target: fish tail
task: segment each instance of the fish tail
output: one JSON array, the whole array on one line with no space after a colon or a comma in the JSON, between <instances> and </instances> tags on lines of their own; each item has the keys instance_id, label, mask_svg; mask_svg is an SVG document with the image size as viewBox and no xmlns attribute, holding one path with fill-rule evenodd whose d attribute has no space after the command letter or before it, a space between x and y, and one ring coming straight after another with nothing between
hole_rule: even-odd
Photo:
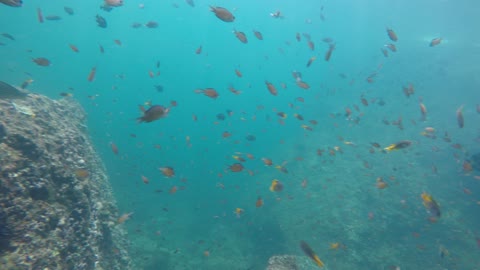
<instances>
[{"instance_id":1,"label":"fish tail","mask_svg":"<svg viewBox=\"0 0 480 270\"><path fill-rule=\"evenodd\" d=\"M396 144L392 144L384 148L384 150L389 151L395 150L397 146Z\"/></svg>"},{"instance_id":2,"label":"fish tail","mask_svg":"<svg viewBox=\"0 0 480 270\"><path fill-rule=\"evenodd\" d=\"M317 255L314 255L313 258L314 262L320 267L323 267L324 265L324 264Z\"/></svg>"}]
</instances>

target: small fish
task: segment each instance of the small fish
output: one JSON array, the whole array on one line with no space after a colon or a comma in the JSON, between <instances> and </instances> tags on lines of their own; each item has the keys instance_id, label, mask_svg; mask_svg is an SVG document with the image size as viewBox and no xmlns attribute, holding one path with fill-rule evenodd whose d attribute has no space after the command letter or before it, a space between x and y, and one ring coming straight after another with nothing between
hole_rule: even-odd
<instances>
[{"instance_id":1,"label":"small fish","mask_svg":"<svg viewBox=\"0 0 480 270\"><path fill-rule=\"evenodd\" d=\"M130 217L135 213L133 212L129 212L131 213L126 213L122 215L117 219L117 223L119 224L123 224L126 221L130 219Z\"/></svg>"},{"instance_id":2,"label":"small fish","mask_svg":"<svg viewBox=\"0 0 480 270\"><path fill-rule=\"evenodd\" d=\"M214 99L218 98L219 94L218 93L215 89L211 88L207 88L205 89L199 89L195 90L195 93L199 94L201 93L210 98Z\"/></svg>"},{"instance_id":3,"label":"small fish","mask_svg":"<svg viewBox=\"0 0 480 270\"><path fill-rule=\"evenodd\" d=\"M101 54L102 53L103 54L104 53L104 49L102 45L99 44L99 49Z\"/></svg>"},{"instance_id":4,"label":"small fish","mask_svg":"<svg viewBox=\"0 0 480 270\"><path fill-rule=\"evenodd\" d=\"M79 53L77 52L79 52L78 48L74 45L73 44L69 44L69 46L73 52Z\"/></svg>"},{"instance_id":5,"label":"small fish","mask_svg":"<svg viewBox=\"0 0 480 270\"><path fill-rule=\"evenodd\" d=\"M119 7L123 5L123 0L104 0L104 6L111 7Z\"/></svg>"},{"instance_id":6,"label":"small fish","mask_svg":"<svg viewBox=\"0 0 480 270\"><path fill-rule=\"evenodd\" d=\"M256 201L256 205L255 203L256 208L259 208L263 206L264 202L261 196L258 196L257 200Z\"/></svg>"},{"instance_id":7,"label":"small fish","mask_svg":"<svg viewBox=\"0 0 480 270\"><path fill-rule=\"evenodd\" d=\"M396 34L392 29L388 28L386 30L389 38L393 41L395 42L399 39L398 38Z\"/></svg>"},{"instance_id":8,"label":"small fish","mask_svg":"<svg viewBox=\"0 0 480 270\"><path fill-rule=\"evenodd\" d=\"M43 57L38 57L40 58L34 58L31 60L37 64L37 65L46 67L51 65L50 59L49 61L48 59Z\"/></svg>"},{"instance_id":9,"label":"small fish","mask_svg":"<svg viewBox=\"0 0 480 270\"><path fill-rule=\"evenodd\" d=\"M384 148L385 151L389 151L403 149L409 147L412 143L413 142L406 140L404 140L390 145Z\"/></svg>"},{"instance_id":10,"label":"small fish","mask_svg":"<svg viewBox=\"0 0 480 270\"><path fill-rule=\"evenodd\" d=\"M432 39L429 45L431 47L432 47L436 46L440 44L442 40L442 38L435 38L433 39Z\"/></svg>"},{"instance_id":11,"label":"small fish","mask_svg":"<svg viewBox=\"0 0 480 270\"><path fill-rule=\"evenodd\" d=\"M110 144L112 152L116 155L120 154L119 153L119 151L117 145L115 143L111 142Z\"/></svg>"},{"instance_id":12,"label":"small fish","mask_svg":"<svg viewBox=\"0 0 480 270\"><path fill-rule=\"evenodd\" d=\"M1 35L5 37L6 38L11 39L9 40L15 41L15 38L11 35L7 33L2 33Z\"/></svg>"},{"instance_id":13,"label":"small fish","mask_svg":"<svg viewBox=\"0 0 480 270\"><path fill-rule=\"evenodd\" d=\"M74 10L72 8L68 7L64 7L64 11L69 15L74 15Z\"/></svg>"},{"instance_id":14,"label":"small fish","mask_svg":"<svg viewBox=\"0 0 480 270\"><path fill-rule=\"evenodd\" d=\"M307 67L311 67L310 66L316 59L315 55L314 57L313 55L308 61L306 65Z\"/></svg>"},{"instance_id":15,"label":"small fish","mask_svg":"<svg viewBox=\"0 0 480 270\"><path fill-rule=\"evenodd\" d=\"M261 32L254 30L253 31L253 32L255 36L258 40L263 40L263 36Z\"/></svg>"},{"instance_id":16,"label":"small fish","mask_svg":"<svg viewBox=\"0 0 480 270\"><path fill-rule=\"evenodd\" d=\"M14 7L21 7L23 3L23 1L21 0L0 0L0 3L2 3L9 6Z\"/></svg>"},{"instance_id":17,"label":"small fish","mask_svg":"<svg viewBox=\"0 0 480 270\"><path fill-rule=\"evenodd\" d=\"M235 163L233 164L228 166L228 169L232 172L239 172L243 171L244 167L241 163Z\"/></svg>"},{"instance_id":18,"label":"small fish","mask_svg":"<svg viewBox=\"0 0 480 270\"><path fill-rule=\"evenodd\" d=\"M244 32L240 32L235 30L233 32L237 38L239 40L243 43L245 44L248 43L248 40Z\"/></svg>"},{"instance_id":19,"label":"small fish","mask_svg":"<svg viewBox=\"0 0 480 270\"><path fill-rule=\"evenodd\" d=\"M201 45L196 49L195 53L197 54L201 54L202 52L202 46Z\"/></svg>"},{"instance_id":20,"label":"small fish","mask_svg":"<svg viewBox=\"0 0 480 270\"><path fill-rule=\"evenodd\" d=\"M256 137L254 135L250 134L246 136L245 139L249 141L255 141L256 139Z\"/></svg>"},{"instance_id":21,"label":"small fish","mask_svg":"<svg viewBox=\"0 0 480 270\"><path fill-rule=\"evenodd\" d=\"M44 21L43 15L41 9L39 8L37 8L37 19L39 23L43 23Z\"/></svg>"},{"instance_id":22,"label":"small fish","mask_svg":"<svg viewBox=\"0 0 480 270\"><path fill-rule=\"evenodd\" d=\"M153 21L150 21L148 22L144 25L148 28L157 28L159 24L157 22Z\"/></svg>"},{"instance_id":23,"label":"small fish","mask_svg":"<svg viewBox=\"0 0 480 270\"><path fill-rule=\"evenodd\" d=\"M189 6L194 7L195 7L195 4L193 0L185 0L185 1Z\"/></svg>"},{"instance_id":24,"label":"small fish","mask_svg":"<svg viewBox=\"0 0 480 270\"><path fill-rule=\"evenodd\" d=\"M166 177L170 177L168 178L175 176L175 172L173 168L174 167L165 166L167 167L160 167L159 169L162 174Z\"/></svg>"},{"instance_id":25,"label":"small fish","mask_svg":"<svg viewBox=\"0 0 480 270\"><path fill-rule=\"evenodd\" d=\"M278 192L282 191L284 187L282 183L279 180L275 179L273 179L269 189L272 192Z\"/></svg>"},{"instance_id":26,"label":"small fish","mask_svg":"<svg viewBox=\"0 0 480 270\"><path fill-rule=\"evenodd\" d=\"M97 14L96 17L96 21L98 26L102 28L107 28L107 22L105 18Z\"/></svg>"},{"instance_id":27,"label":"small fish","mask_svg":"<svg viewBox=\"0 0 480 270\"><path fill-rule=\"evenodd\" d=\"M430 213L434 218L440 218L441 216L441 212L438 204L437 203L429 193L423 192L421 195L422 200L425 207Z\"/></svg>"},{"instance_id":28,"label":"small fish","mask_svg":"<svg viewBox=\"0 0 480 270\"><path fill-rule=\"evenodd\" d=\"M45 16L45 19L51 21L58 21L62 19L60 16L56 15L49 15Z\"/></svg>"},{"instance_id":29,"label":"small fish","mask_svg":"<svg viewBox=\"0 0 480 270\"><path fill-rule=\"evenodd\" d=\"M334 50L336 45L334 44L330 44L329 48L325 55L325 61L329 62L328 61L330 60L333 50Z\"/></svg>"},{"instance_id":30,"label":"small fish","mask_svg":"<svg viewBox=\"0 0 480 270\"><path fill-rule=\"evenodd\" d=\"M419 104L422 117L422 121L426 121L427 113L427 109L425 105L424 104L420 102L420 104Z\"/></svg>"},{"instance_id":31,"label":"small fish","mask_svg":"<svg viewBox=\"0 0 480 270\"><path fill-rule=\"evenodd\" d=\"M91 82L94 80L96 72L96 66L92 67L92 68L87 78L88 81Z\"/></svg>"},{"instance_id":32,"label":"small fish","mask_svg":"<svg viewBox=\"0 0 480 270\"><path fill-rule=\"evenodd\" d=\"M459 127L459 128L463 128L464 126L464 122L463 111L462 113L463 109L463 105L462 105L457 109L456 113L457 123Z\"/></svg>"},{"instance_id":33,"label":"small fish","mask_svg":"<svg viewBox=\"0 0 480 270\"><path fill-rule=\"evenodd\" d=\"M320 268L324 266L324 264L315 253L311 247L304 241L303 240L300 242L300 246L302 250L310 259L314 261L315 265L316 263Z\"/></svg>"},{"instance_id":34,"label":"small fish","mask_svg":"<svg viewBox=\"0 0 480 270\"><path fill-rule=\"evenodd\" d=\"M217 7L210 6L211 11L214 12L216 17L225 22L232 22L235 20L235 16L228 10L226 8L220 7L217 6Z\"/></svg>"},{"instance_id":35,"label":"small fish","mask_svg":"<svg viewBox=\"0 0 480 270\"><path fill-rule=\"evenodd\" d=\"M142 175L141 176L142 182L145 184L149 184L149 179L146 177Z\"/></svg>"},{"instance_id":36,"label":"small fish","mask_svg":"<svg viewBox=\"0 0 480 270\"><path fill-rule=\"evenodd\" d=\"M160 105L152 105L148 110L142 109L144 115L136 119L138 123L142 123L144 122L149 123L159 119L167 116L170 110L169 108L166 108Z\"/></svg>"},{"instance_id":37,"label":"small fish","mask_svg":"<svg viewBox=\"0 0 480 270\"><path fill-rule=\"evenodd\" d=\"M267 81L265 81L267 88L270 93L275 96L279 93L278 92L274 85Z\"/></svg>"},{"instance_id":38,"label":"small fish","mask_svg":"<svg viewBox=\"0 0 480 270\"><path fill-rule=\"evenodd\" d=\"M386 48L390 49L390 51L395 52L397 51L397 49L395 45L393 44L387 44L383 46L388 47Z\"/></svg>"}]
</instances>

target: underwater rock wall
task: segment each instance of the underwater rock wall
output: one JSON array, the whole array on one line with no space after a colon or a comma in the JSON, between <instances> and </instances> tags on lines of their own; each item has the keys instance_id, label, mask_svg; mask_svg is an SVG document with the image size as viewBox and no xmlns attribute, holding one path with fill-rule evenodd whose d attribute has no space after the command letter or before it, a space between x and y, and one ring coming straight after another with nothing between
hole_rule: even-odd
<instances>
[{"instance_id":1,"label":"underwater rock wall","mask_svg":"<svg viewBox=\"0 0 480 270\"><path fill-rule=\"evenodd\" d=\"M89 140L84 123L86 115L81 106L71 99L53 100L40 95L30 94L26 97L13 99L0 99L0 269L109 269L132 269L130 258L127 251L127 242L125 233L122 228L116 225L116 219L119 215L103 164L95 152Z\"/></svg>"}]
</instances>

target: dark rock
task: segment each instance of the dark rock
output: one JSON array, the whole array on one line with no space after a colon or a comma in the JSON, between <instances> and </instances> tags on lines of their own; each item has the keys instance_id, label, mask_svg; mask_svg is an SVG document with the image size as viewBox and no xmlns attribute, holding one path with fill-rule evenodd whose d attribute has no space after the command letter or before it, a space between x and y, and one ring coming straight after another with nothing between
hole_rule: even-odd
<instances>
[{"instance_id":1,"label":"dark rock","mask_svg":"<svg viewBox=\"0 0 480 270\"><path fill-rule=\"evenodd\" d=\"M7 136L7 132L5 127L1 122L0 124L0 143L2 143L3 139Z\"/></svg>"},{"instance_id":2,"label":"dark rock","mask_svg":"<svg viewBox=\"0 0 480 270\"><path fill-rule=\"evenodd\" d=\"M13 134L9 136L8 136L6 140L6 143L11 147L19 151L26 157L32 160L37 160L40 156L40 152L34 142L24 136L17 134Z\"/></svg>"},{"instance_id":3,"label":"dark rock","mask_svg":"<svg viewBox=\"0 0 480 270\"><path fill-rule=\"evenodd\" d=\"M49 192L47 187L43 186L33 186L29 191L30 197L34 200L41 200L45 201L48 200L49 196Z\"/></svg>"}]
</instances>

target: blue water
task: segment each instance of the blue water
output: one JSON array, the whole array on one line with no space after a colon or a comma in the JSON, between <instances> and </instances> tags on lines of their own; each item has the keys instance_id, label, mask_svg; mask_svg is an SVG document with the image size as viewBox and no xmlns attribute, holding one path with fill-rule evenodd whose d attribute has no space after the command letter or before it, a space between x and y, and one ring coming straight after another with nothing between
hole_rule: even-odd
<instances>
[{"instance_id":1,"label":"blue water","mask_svg":"<svg viewBox=\"0 0 480 270\"><path fill-rule=\"evenodd\" d=\"M196 1L194 9L182 1L126 1L125 5L107 12L100 9L101 1L26 1L22 9L0 5L0 32L14 35L15 42L0 35L0 79L15 85L32 78L30 90L55 98L67 91L86 108L90 135L107 168L120 211L135 213L124 225L132 244L130 251L140 269L265 269L269 256L281 254L304 255L299 247L299 240L306 240L330 269L480 269L480 217L480 183L478 171L465 171L461 165L479 150L480 113L475 108L480 103L479 78L480 42L478 31L480 4L476 1L363 1ZM143 114L137 106L146 102L168 106L173 99L178 102L166 118L150 123L137 124L135 119ZM440 206L442 217L432 223L419 195L423 192L431 193ZM414 142L408 149L383 153L379 148L370 154L371 142L377 142L383 147L401 140ZM231 9L237 19L232 23L221 22L209 10L209 4ZM238 173L227 171L238 151L245 159L245 170ZM36 15L37 7L46 15L59 15L63 20L38 23ZM302 79L312 87L308 91L297 87L291 73L295 70L302 73ZM331 37L336 46L329 63L323 59L329 45L320 40ZM221 95L215 100L193 91L214 87ZM275 165L285 164L288 174L262 164L263 157L272 159ZM458 128L455 110L464 105L465 128ZM316 49L310 50L304 37L297 43L295 33L309 33ZM399 50L385 58L380 51L388 43L394 43ZM279 179L285 186L283 192L269 192L272 179ZM132 23L159 22L158 29L132 28ZM175 168L175 178L165 178L157 168L167 166ZM30 59L44 56L53 63L48 67L37 66ZM109 26L105 29L95 26L96 13L106 18ZM232 33L234 29L245 32L249 42L243 45ZM264 81L272 82L279 92L278 96L269 95ZM414 84L415 94L408 99L403 93L402 87ZM389 40L385 28L392 28L400 38L396 43ZM382 120L397 121L401 116L404 129L384 124ZM425 127L434 127L435 139L420 135ZM419 98L428 109L426 121L421 120ZM377 177L382 177L389 185L384 190L376 187ZM284 19L274 19L268 14L277 10L283 11ZM98 67L94 82L86 80L92 67ZM442 43L435 47L428 47L434 37L443 37ZM253 37L253 28L264 34L263 42ZM224 121L217 120L216 114L233 111ZM283 124L279 123L278 110L288 115ZM74 8L73 17L63 11L64 5ZM254 207L259 195L265 201L261 208ZM308 69L305 64L312 55L318 57ZM442 246L450 252L442 258L438 252ZM239 96L228 91L229 86L242 91ZM118 146L119 154L111 153L111 142ZM239 218L233 213L237 207L245 211ZM366 78L376 72L374 83L367 83ZM330 243L341 243L339 250L330 249ZM301 124L308 124L314 131L302 130ZM255 142L244 139L250 134L257 136ZM361 105L361 96L370 101L368 106ZM304 121L295 120L294 113L302 114ZM230 138L221 138L224 131L233 133ZM164 92L157 92L154 85L163 85ZM180 188L174 195L168 192L173 186ZM71 51L69 43L78 47L79 53ZM235 75L235 68L243 72L241 79ZM347 107L353 112L349 118L344 115ZM149 185L142 182L142 175L150 180ZM149 71L161 73L151 79ZM99 45L104 47L106 53L100 54ZM255 157L252 161L246 157L247 152ZM194 53L201 44L202 54ZM447 132L452 142L444 141ZM317 148L325 152L317 156ZM295 100L303 96L304 103Z\"/></svg>"}]
</instances>

